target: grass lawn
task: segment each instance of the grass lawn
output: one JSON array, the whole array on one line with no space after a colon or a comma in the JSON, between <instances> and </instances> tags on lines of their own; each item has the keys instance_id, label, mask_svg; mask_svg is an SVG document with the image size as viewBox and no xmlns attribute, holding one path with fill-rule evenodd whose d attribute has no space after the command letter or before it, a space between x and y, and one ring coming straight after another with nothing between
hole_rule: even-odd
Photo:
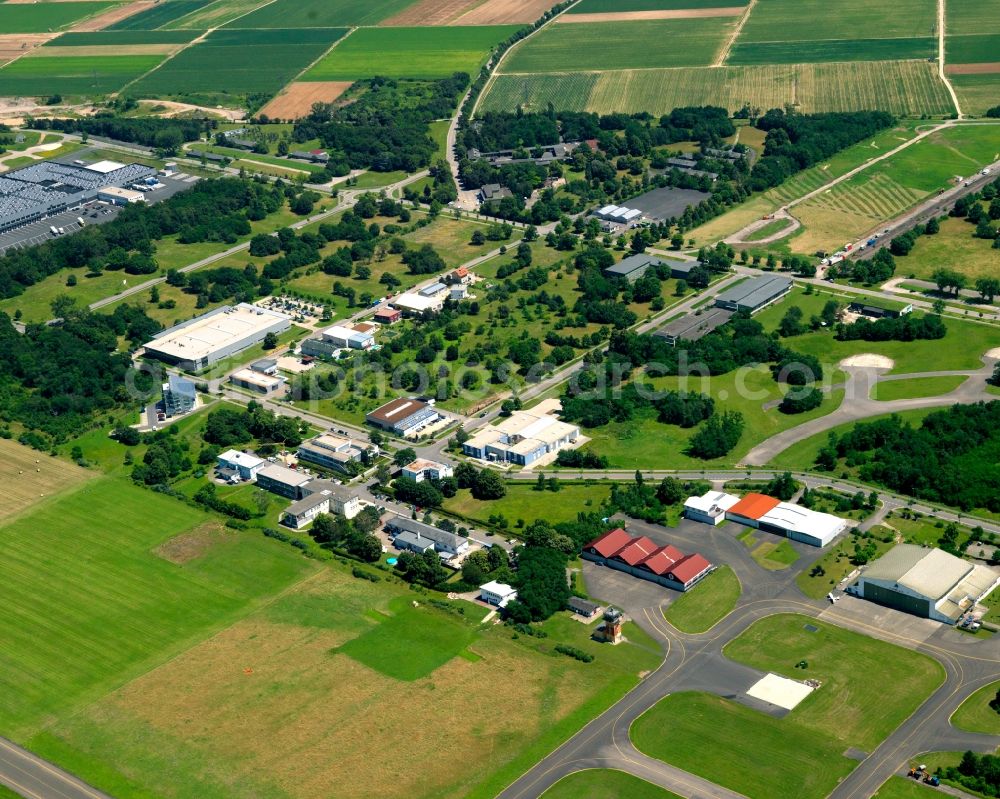
<instances>
[{"instance_id":1,"label":"grass lawn","mask_svg":"<svg viewBox=\"0 0 1000 799\"><path fill-rule=\"evenodd\" d=\"M951 392L964 382L967 378L960 376L944 376L880 382L875 385L872 391L872 399L883 401L890 401L909 398L937 396Z\"/></svg>"},{"instance_id":2,"label":"grass lawn","mask_svg":"<svg viewBox=\"0 0 1000 799\"><path fill-rule=\"evenodd\" d=\"M384 675L399 680L411 682L427 676L450 660L474 641L476 636L470 627L455 624L444 612L427 606L415 606L401 598L392 605L393 615L334 651L346 655Z\"/></svg>"},{"instance_id":3,"label":"grass lawn","mask_svg":"<svg viewBox=\"0 0 1000 799\"><path fill-rule=\"evenodd\" d=\"M787 541L776 541L765 540L752 550L751 555L758 564L768 571L779 571L787 568L795 562L799 556Z\"/></svg>"},{"instance_id":4,"label":"grass lawn","mask_svg":"<svg viewBox=\"0 0 1000 799\"><path fill-rule=\"evenodd\" d=\"M838 540L835 547L826 549L809 570L801 572L796 578L796 584L805 595L815 599L821 599L857 567L850 562L855 544L862 541L862 534L853 533ZM876 527L871 531L871 539L876 543L876 557L883 555L894 546L894 541L882 542L881 537L889 533L883 528Z\"/></svg>"},{"instance_id":5,"label":"grass lawn","mask_svg":"<svg viewBox=\"0 0 1000 799\"><path fill-rule=\"evenodd\" d=\"M440 217L430 224L404 236L405 240L414 248L428 243L435 248L450 269L504 245L511 251L520 239L516 235L505 241L487 241L481 245L475 245L470 242L474 231L486 232L487 225L474 222L445 217Z\"/></svg>"},{"instance_id":6,"label":"grass lawn","mask_svg":"<svg viewBox=\"0 0 1000 799\"><path fill-rule=\"evenodd\" d=\"M379 172L367 171L357 177L354 182L353 187L362 189L371 188L380 188L398 182L406 177L407 173L403 171L395 170L397 171Z\"/></svg>"},{"instance_id":7,"label":"grass lawn","mask_svg":"<svg viewBox=\"0 0 1000 799\"><path fill-rule=\"evenodd\" d=\"M972 732L983 733L993 735L1000 735L1000 714L989 706L989 702L994 699L1000 686L1000 682L995 682L980 689L970 696L958 709L951 718L953 726Z\"/></svg>"},{"instance_id":8,"label":"grass lawn","mask_svg":"<svg viewBox=\"0 0 1000 799\"><path fill-rule=\"evenodd\" d=\"M630 734L638 749L753 798L788 796L816 799L827 795L857 764L842 754L849 746L871 751L939 685L944 677L941 667L928 657L797 614L782 614L761 619L724 648L726 656L755 667L796 679L811 677L823 684L784 718L776 719L726 699L703 693L680 693L666 697L634 723ZM808 662L808 670L795 669L796 662ZM858 673L867 675L863 682L856 679Z\"/></svg>"},{"instance_id":9,"label":"grass lawn","mask_svg":"<svg viewBox=\"0 0 1000 799\"><path fill-rule=\"evenodd\" d=\"M871 751L886 737L943 681L944 673L941 665L927 656L838 627L796 614L780 614L759 620L724 648L724 654L737 661L793 679L815 678L823 685L803 701L788 717L822 735L834 737L844 745ZM795 669L795 663L806 660L808 669ZM856 678L859 673L869 677L860 685ZM819 628L816 632L806 629L806 624Z\"/></svg>"},{"instance_id":10,"label":"grass lawn","mask_svg":"<svg viewBox=\"0 0 1000 799\"><path fill-rule=\"evenodd\" d=\"M872 799L927 799L927 788L913 779L899 776L891 776L879 789Z\"/></svg>"},{"instance_id":11,"label":"grass lawn","mask_svg":"<svg viewBox=\"0 0 1000 799\"><path fill-rule=\"evenodd\" d=\"M539 518L551 523L575 520L579 512L597 511L610 494L610 484L593 482L585 483L561 483L559 491L537 491L531 482L508 482L506 496L499 500L482 501L473 498L468 489L460 489L454 497L445 500L443 510L474 520L484 522L493 514L503 514L512 525L520 519L529 524Z\"/></svg>"},{"instance_id":12,"label":"grass lawn","mask_svg":"<svg viewBox=\"0 0 1000 799\"><path fill-rule=\"evenodd\" d=\"M930 281L933 272L942 267L953 269L967 276L972 284L977 278L995 276L999 256L990 241L973 237L975 226L964 219L946 217L940 224L939 234L919 237L909 255L897 259L897 274Z\"/></svg>"},{"instance_id":13,"label":"grass lawn","mask_svg":"<svg viewBox=\"0 0 1000 799\"><path fill-rule=\"evenodd\" d=\"M795 712L783 719L776 719L721 697L702 693L674 693L661 701L632 724L631 737L635 745L645 753L755 799L766 799L777 796L819 799L826 796L857 764L842 755L844 747L829 736L819 735L794 720Z\"/></svg>"},{"instance_id":14,"label":"grass lawn","mask_svg":"<svg viewBox=\"0 0 1000 799\"><path fill-rule=\"evenodd\" d=\"M736 605L741 592L741 584L730 566L720 566L690 591L683 593L664 610L664 618L682 632L696 634L705 632L731 612Z\"/></svg>"},{"instance_id":15,"label":"grass lawn","mask_svg":"<svg viewBox=\"0 0 1000 799\"><path fill-rule=\"evenodd\" d=\"M629 625L625 633L637 643L610 648L588 641L589 628L566 617L545 622L549 638L513 637L508 627L476 628L483 610L464 603L446 603L447 608L428 607L427 597L384 575L378 584L351 578L350 567L333 564L238 622L91 704L82 712L61 720L33 742L41 751L114 795L168 794L176 799L224 796L234 799L311 799L315 797L490 797L638 682L638 674L660 662L657 647ZM440 746L443 727L461 743L463 756L425 768ZM489 686L490 703L505 709L503 713L477 712L469 702L474 695L458 686ZM561 640L592 652L596 662L585 664L552 651ZM404 736L409 743L385 768L386 745Z\"/></svg>"},{"instance_id":16,"label":"grass lawn","mask_svg":"<svg viewBox=\"0 0 1000 799\"><path fill-rule=\"evenodd\" d=\"M627 773L611 769L589 769L585 771L576 772L560 780L542 795L542 799L681 799L677 795Z\"/></svg>"}]
</instances>

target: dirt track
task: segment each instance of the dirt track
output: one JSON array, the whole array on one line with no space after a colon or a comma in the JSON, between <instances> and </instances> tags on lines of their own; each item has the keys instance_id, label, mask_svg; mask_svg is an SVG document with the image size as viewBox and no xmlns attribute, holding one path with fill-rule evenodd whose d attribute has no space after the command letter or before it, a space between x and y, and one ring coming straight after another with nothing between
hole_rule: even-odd
<instances>
[{"instance_id":1,"label":"dirt track","mask_svg":"<svg viewBox=\"0 0 1000 799\"><path fill-rule=\"evenodd\" d=\"M286 90L274 98L261 109L260 113L264 114L273 119L294 119L306 116L310 113L313 104L318 102L325 103L331 103L352 85L350 81L346 82L331 82L295 82L289 85Z\"/></svg>"},{"instance_id":2,"label":"dirt track","mask_svg":"<svg viewBox=\"0 0 1000 799\"><path fill-rule=\"evenodd\" d=\"M558 24L630 21L702 18L717 17L735 17L744 13L745 7L719 7L715 8L703 8L685 9L595 13L565 14L559 17Z\"/></svg>"}]
</instances>

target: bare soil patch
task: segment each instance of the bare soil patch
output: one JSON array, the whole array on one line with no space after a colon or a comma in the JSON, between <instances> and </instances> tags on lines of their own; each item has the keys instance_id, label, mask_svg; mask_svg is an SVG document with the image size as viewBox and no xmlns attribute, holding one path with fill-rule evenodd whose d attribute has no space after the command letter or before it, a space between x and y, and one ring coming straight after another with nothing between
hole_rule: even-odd
<instances>
[{"instance_id":1,"label":"bare soil patch","mask_svg":"<svg viewBox=\"0 0 1000 799\"><path fill-rule=\"evenodd\" d=\"M489 0L475 6L454 20L453 25L488 25L514 23L530 23L536 20L554 4L549 0Z\"/></svg>"},{"instance_id":2,"label":"bare soil patch","mask_svg":"<svg viewBox=\"0 0 1000 799\"><path fill-rule=\"evenodd\" d=\"M135 2L127 3L110 8L105 11L83 20L71 29L76 32L81 32L102 30L119 21L134 15L155 5L154 0L136 0Z\"/></svg>"},{"instance_id":3,"label":"bare soil patch","mask_svg":"<svg viewBox=\"0 0 1000 799\"><path fill-rule=\"evenodd\" d=\"M719 7L715 8L702 8L599 13L564 14L555 21L559 24L654 20L667 19L682 19L739 16L745 11L745 7Z\"/></svg>"},{"instance_id":4,"label":"bare soil patch","mask_svg":"<svg viewBox=\"0 0 1000 799\"><path fill-rule=\"evenodd\" d=\"M75 465L40 452L8 439L0 439L0 522L9 519L71 487L93 477L91 473Z\"/></svg>"},{"instance_id":5,"label":"bare soil patch","mask_svg":"<svg viewBox=\"0 0 1000 799\"><path fill-rule=\"evenodd\" d=\"M447 24L482 0L420 0L399 13L378 23L382 26L434 26Z\"/></svg>"},{"instance_id":6,"label":"bare soil patch","mask_svg":"<svg viewBox=\"0 0 1000 799\"><path fill-rule=\"evenodd\" d=\"M841 361L839 365L843 367L857 367L870 368L891 369L894 365L894 361L886 356L869 353L862 353L847 358Z\"/></svg>"},{"instance_id":7,"label":"bare soil patch","mask_svg":"<svg viewBox=\"0 0 1000 799\"><path fill-rule=\"evenodd\" d=\"M40 34L0 34L0 64L4 64L29 53L46 42L56 37L59 33L44 33Z\"/></svg>"},{"instance_id":8,"label":"bare soil patch","mask_svg":"<svg viewBox=\"0 0 1000 799\"><path fill-rule=\"evenodd\" d=\"M946 64L945 70L947 74L991 74L1000 73L1000 62L988 62L984 63L964 64Z\"/></svg>"},{"instance_id":9,"label":"bare soil patch","mask_svg":"<svg viewBox=\"0 0 1000 799\"><path fill-rule=\"evenodd\" d=\"M136 55L166 55L184 46L183 44L173 43L161 43L159 44L103 45L81 46L57 46L47 47L33 54L33 57L39 58L84 56L96 57Z\"/></svg>"},{"instance_id":10,"label":"bare soil patch","mask_svg":"<svg viewBox=\"0 0 1000 799\"><path fill-rule=\"evenodd\" d=\"M294 82L262 108L260 113L265 114L272 119L294 119L307 116L315 102L331 103L351 86L351 82L328 82Z\"/></svg>"},{"instance_id":11,"label":"bare soil patch","mask_svg":"<svg viewBox=\"0 0 1000 799\"><path fill-rule=\"evenodd\" d=\"M154 554L170 562L180 565L199 558L226 535L224 528L216 522L208 522L196 528L169 539L154 550Z\"/></svg>"},{"instance_id":12,"label":"bare soil patch","mask_svg":"<svg viewBox=\"0 0 1000 799\"><path fill-rule=\"evenodd\" d=\"M1000 360L1000 347L995 347L986 352L984 357L996 359Z\"/></svg>"}]
</instances>

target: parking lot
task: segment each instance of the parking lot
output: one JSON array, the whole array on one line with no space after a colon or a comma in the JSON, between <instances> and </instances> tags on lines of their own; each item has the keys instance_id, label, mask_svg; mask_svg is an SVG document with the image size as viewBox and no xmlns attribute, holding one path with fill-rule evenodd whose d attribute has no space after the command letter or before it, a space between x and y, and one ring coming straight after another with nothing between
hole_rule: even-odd
<instances>
[{"instance_id":1,"label":"parking lot","mask_svg":"<svg viewBox=\"0 0 1000 799\"><path fill-rule=\"evenodd\" d=\"M77 232L81 227L78 220L82 217L85 225L103 224L115 218L122 207L96 200L6 232L0 235L0 255L10 249L31 247L53 239L51 228L62 228L65 236ZM160 176L159 180L164 184L161 188L145 192L146 201L152 204L162 201L181 191L192 187L197 178L180 173L170 177Z\"/></svg>"}]
</instances>

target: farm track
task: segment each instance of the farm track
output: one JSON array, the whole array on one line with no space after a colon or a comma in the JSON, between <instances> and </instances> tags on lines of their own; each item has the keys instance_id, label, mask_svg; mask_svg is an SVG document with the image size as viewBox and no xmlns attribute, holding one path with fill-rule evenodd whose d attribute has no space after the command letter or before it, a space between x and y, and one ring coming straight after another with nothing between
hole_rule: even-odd
<instances>
[{"instance_id":1,"label":"farm track","mask_svg":"<svg viewBox=\"0 0 1000 799\"><path fill-rule=\"evenodd\" d=\"M750 0L745 10L735 28L732 34L718 54L716 59L712 66L717 67L723 66L728 58L733 46L737 40L751 14L754 7L756 6L757 0Z\"/></svg>"},{"instance_id":2,"label":"farm track","mask_svg":"<svg viewBox=\"0 0 1000 799\"><path fill-rule=\"evenodd\" d=\"M946 0L937 0L938 53L937 65L939 77L944 84L952 100L958 119L962 119L963 115L957 94L946 73Z\"/></svg>"}]
</instances>

